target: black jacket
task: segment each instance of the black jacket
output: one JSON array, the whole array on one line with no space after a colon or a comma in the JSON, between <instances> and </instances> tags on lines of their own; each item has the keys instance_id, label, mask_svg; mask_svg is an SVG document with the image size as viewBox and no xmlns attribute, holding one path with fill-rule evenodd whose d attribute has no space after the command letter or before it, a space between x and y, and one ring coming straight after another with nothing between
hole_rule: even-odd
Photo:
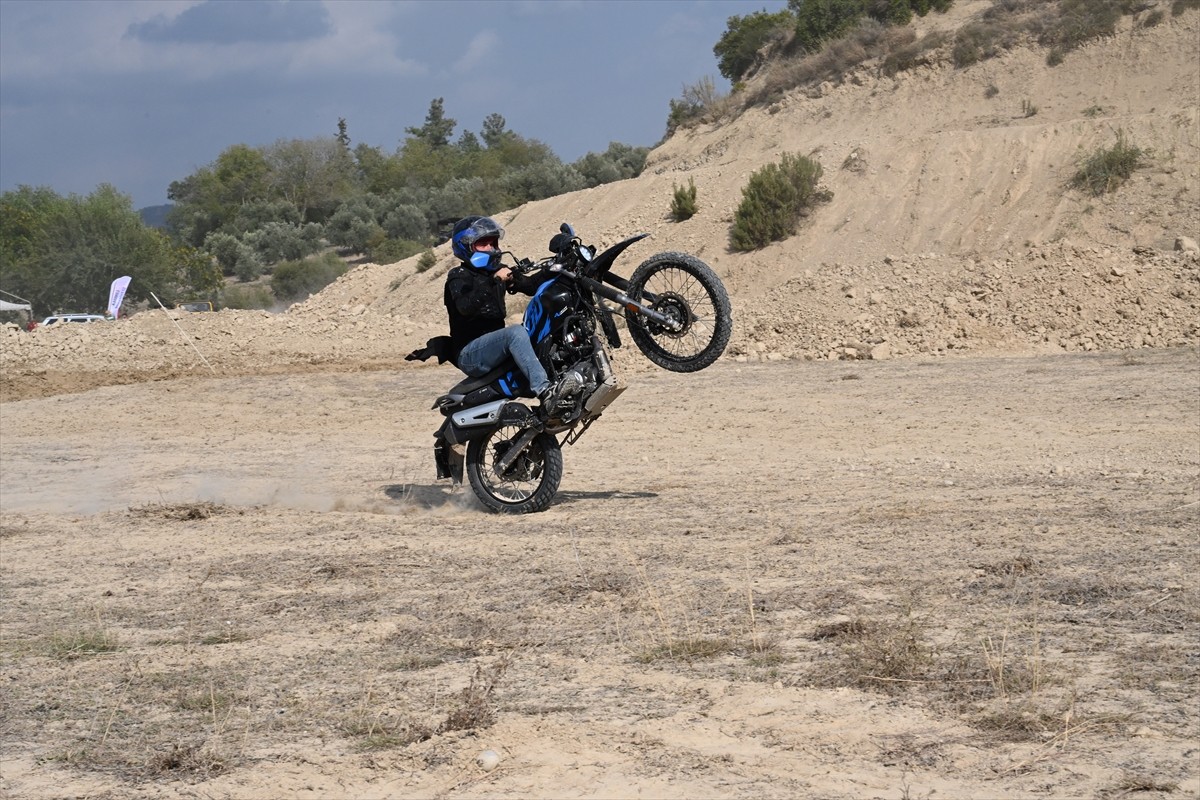
<instances>
[{"instance_id":1,"label":"black jacket","mask_svg":"<svg viewBox=\"0 0 1200 800\"><path fill-rule=\"evenodd\" d=\"M449 271L444 289L444 300L449 318L450 336L434 337L428 341L426 347L412 352L407 356L407 360L424 360L436 355L440 364L449 361L457 366L459 353L472 341L488 333L503 328L506 315L506 291L533 295L546 278L540 273L526 275L514 272L507 287L495 279L493 273L461 263Z\"/></svg>"}]
</instances>

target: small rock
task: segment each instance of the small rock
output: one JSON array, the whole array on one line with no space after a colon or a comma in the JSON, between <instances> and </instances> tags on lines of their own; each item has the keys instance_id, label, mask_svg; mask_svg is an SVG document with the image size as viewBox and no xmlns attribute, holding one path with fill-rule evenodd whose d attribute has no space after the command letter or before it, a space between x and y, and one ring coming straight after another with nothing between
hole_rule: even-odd
<instances>
[{"instance_id":1,"label":"small rock","mask_svg":"<svg viewBox=\"0 0 1200 800\"><path fill-rule=\"evenodd\" d=\"M494 751L489 749L481 752L476 759L478 766L486 772L494 770L500 763L500 755Z\"/></svg>"}]
</instances>

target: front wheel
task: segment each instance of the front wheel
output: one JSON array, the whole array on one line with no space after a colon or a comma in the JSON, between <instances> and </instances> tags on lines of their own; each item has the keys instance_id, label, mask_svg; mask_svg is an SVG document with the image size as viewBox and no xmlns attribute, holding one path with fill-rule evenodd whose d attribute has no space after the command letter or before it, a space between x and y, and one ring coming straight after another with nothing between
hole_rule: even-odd
<instances>
[{"instance_id":1,"label":"front wheel","mask_svg":"<svg viewBox=\"0 0 1200 800\"><path fill-rule=\"evenodd\" d=\"M712 364L722 354L730 339L732 328L731 306L725 288L714 272L698 258L682 253L668 252L653 256L638 267L629 281L629 295L673 321L668 327L632 312L626 314L630 335L638 348L649 360L668 370L682 373L698 371Z\"/></svg>"},{"instance_id":2,"label":"front wheel","mask_svg":"<svg viewBox=\"0 0 1200 800\"><path fill-rule=\"evenodd\" d=\"M539 433L510 465L501 472L499 462L524 430L518 426L503 426L488 435L469 441L465 462L467 477L475 494L486 507L495 512L516 514L542 511L548 506L557 491L563 473L563 462L560 444L555 437L547 433Z\"/></svg>"}]
</instances>

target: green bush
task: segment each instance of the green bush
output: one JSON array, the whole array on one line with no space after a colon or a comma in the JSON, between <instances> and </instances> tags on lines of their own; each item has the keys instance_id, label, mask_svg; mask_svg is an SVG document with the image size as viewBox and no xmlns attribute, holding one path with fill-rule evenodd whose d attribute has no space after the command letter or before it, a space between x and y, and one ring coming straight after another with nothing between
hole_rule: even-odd
<instances>
[{"instance_id":1,"label":"green bush","mask_svg":"<svg viewBox=\"0 0 1200 800\"><path fill-rule=\"evenodd\" d=\"M222 290L220 294L219 304L222 308L239 309L270 309L275 303L275 298L268 286L260 284L256 285L237 285L229 286Z\"/></svg>"},{"instance_id":2,"label":"green bush","mask_svg":"<svg viewBox=\"0 0 1200 800\"><path fill-rule=\"evenodd\" d=\"M437 261L436 256L432 250L428 249L421 253L416 265L416 269L419 274L427 271L436 265Z\"/></svg>"},{"instance_id":3,"label":"green bush","mask_svg":"<svg viewBox=\"0 0 1200 800\"><path fill-rule=\"evenodd\" d=\"M1042 33L1041 42L1051 47L1046 61L1051 67L1061 63L1065 54L1096 38L1113 34L1122 15L1134 12L1135 4L1130 0L1062 0L1057 19Z\"/></svg>"},{"instance_id":4,"label":"green bush","mask_svg":"<svg viewBox=\"0 0 1200 800\"><path fill-rule=\"evenodd\" d=\"M1016 45L1022 33L1022 27L1010 21L985 21L966 24L956 32L951 53L952 60L956 67L963 68L984 60L992 58Z\"/></svg>"},{"instance_id":5,"label":"green bush","mask_svg":"<svg viewBox=\"0 0 1200 800\"><path fill-rule=\"evenodd\" d=\"M398 262L418 253L427 246L417 241L401 239L385 239L370 247L369 254L371 260L380 264L388 264Z\"/></svg>"},{"instance_id":6,"label":"green bush","mask_svg":"<svg viewBox=\"0 0 1200 800\"><path fill-rule=\"evenodd\" d=\"M306 223L302 225L295 225L279 222L268 222L257 229L242 236L242 243L252 247L264 265L275 264L287 260L299 260L317 252L321 249L325 226L315 223Z\"/></svg>"},{"instance_id":7,"label":"green bush","mask_svg":"<svg viewBox=\"0 0 1200 800\"><path fill-rule=\"evenodd\" d=\"M688 186L673 186L674 192L671 207L671 216L676 221L683 221L689 219L698 213L697 196L697 190L693 179L689 178Z\"/></svg>"},{"instance_id":8,"label":"green bush","mask_svg":"<svg viewBox=\"0 0 1200 800\"><path fill-rule=\"evenodd\" d=\"M727 21L727 29L713 48L714 55L718 57L718 71L733 83L740 81L755 66L764 47L785 38L789 29L795 26L796 20L790 11L786 10L770 14L764 10L751 13L745 16L730 16Z\"/></svg>"},{"instance_id":9,"label":"green bush","mask_svg":"<svg viewBox=\"0 0 1200 800\"><path fill-rule=\"evenodd\" d=\"M588 188L620 180L636 177L643 171L650 147L635 147L612 141L604 153L589 152L571 165L583 179Z\"/></svg>"},{"instance_id":10,"label":"green bush","mask_svg":"<svg viewBox=\"0 0 1200 800\"><path fill-rule=\"evenodd\" d=\"M815 52L825 42L834 40L847 35L864 17L886 26L897 26L908 25L914 14L923 16L932 10L944 13L953 4L953 0L789 0L788 5L796 17L794 45L806 52Z\"/></svg>"},{"instance_id":11,"label":"green bush","mask_svg":"<svg viewBox=\"0 0 1200 800\"><path fill-rule=\"evenodd\" d=\"M708 113L714 109L723 98L711 77L705 76L693 84L684 86L681 99L670 99L667 126L667 135L669 136L679 129L689 127L704 121Z\"/></svg>"},{"instance_id":12,"label":"green bush","mask_svg":"<svg viewBox=\"0 0 1200 800\"><path fill-rule=\"evenodd\" d=\"M761 248L774 241L780 241L795 233L800 220L815 203L827 201L833 195L827 190L818 190L817 185L823 173L820 164L804 156L784 153L780 163L767 165L751 174L747 186L743 188L742 199L736 211L730 237L731 249L745 251Z\"/></svg>"},{"instance_id":13,"label":"green bush","mask_svg":"<svg viewBox=\"0 0 1200 800\"><path fill-rule=\"evenodd\" d=\"M378 224L374 211L365 197L359 197L342 204L325 224L325 233L330 243L357 253L365 252L371 239L383 235L383 228Z\"/></svg>"},{"instance_id":14,"label":"green bush","mask_svg":"<svg viewBox=\"0 0 1200 800\"><path fill-rule=\"evenodd\" d=\"M319 256L298 261L288 261L278 264L273 271L271 279L271 289L278 300L289 301L300 300L321 290L345 273L347 268L346 264L334 254L328 252Z\"/></svg>"},{"instance_id":15,"label":"green bush","mask_svg":"<svg viewBox=\"0 0 1200 800\"><path fill-rule=\"evenodd\" d=\"M1131 176L1134 170L1144 165L1151 152L1131 144L1126 140L1123 131L1118 131L1116 143L1110 148L1098 150L1080 160L1080 166L1071 181L1071 185L1096 196L1114 191Z\"/></svg>"}]
</instances>

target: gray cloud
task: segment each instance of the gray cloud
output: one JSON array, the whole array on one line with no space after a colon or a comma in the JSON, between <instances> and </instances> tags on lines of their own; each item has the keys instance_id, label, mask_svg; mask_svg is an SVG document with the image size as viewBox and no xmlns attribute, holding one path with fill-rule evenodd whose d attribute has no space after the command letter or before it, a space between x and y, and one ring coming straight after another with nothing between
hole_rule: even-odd
<instances>
[{"instance_id":1,"label":"gray cloud","mask_svg":"<svg viewBox=\"0 0 1200 800\"><path fill-rule=\"evenodd\" d=\"M332 25L324 4L294 0L240 0L236 2L224 2L220 0L207 0L170 19L162 14L147 21L130 25L125 36L146 42L169 42L203 44L232 44L248 42L293 42L317 39L332 33Z\"/></svg>"}]
</instances>

